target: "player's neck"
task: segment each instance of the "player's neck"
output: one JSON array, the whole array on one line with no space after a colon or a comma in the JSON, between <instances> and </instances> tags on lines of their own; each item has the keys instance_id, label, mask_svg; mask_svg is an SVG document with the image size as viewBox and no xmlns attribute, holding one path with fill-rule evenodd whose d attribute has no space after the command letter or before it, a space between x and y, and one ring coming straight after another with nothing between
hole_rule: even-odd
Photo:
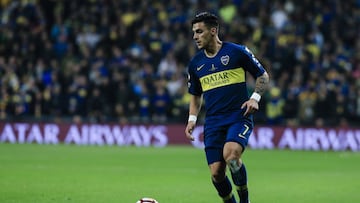
<instances>
[{"instance_id":1,"label":"player's neck","mask_svg":"<svg viewBox=\"0 0 360 203\"><path fill-rule=\"evenodd\" d=\"M214 43L210 44L209 47L204 50L206 56L209 57L214 57L218 52L221 48L223 43L218 37L215 41L214 39Z\"/></svg>"}]
</instances>

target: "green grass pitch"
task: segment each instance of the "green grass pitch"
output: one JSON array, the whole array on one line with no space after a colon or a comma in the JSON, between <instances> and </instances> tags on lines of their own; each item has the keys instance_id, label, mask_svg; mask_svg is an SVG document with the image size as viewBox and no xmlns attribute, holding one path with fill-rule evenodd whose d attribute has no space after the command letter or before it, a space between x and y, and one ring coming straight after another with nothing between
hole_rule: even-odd
<instances>
[{"instance_id":1,"label":"green grass pitch","mask_svg":"<svg viewBox=\"0 0 360 203\"><path fill-rule=\"evenodd\" d=\"M140 197L153 197L161 203L220 203L220 200L211 184L203 150L185 146L173 146L162 148L112 147L61 145L5 144L0 144L0 203L46 203L50 202L97 203L135 203ZM347 203L360 202L360 153L352 152L321 152L277 150L256 150L248 149L243 158L248 168L250 196L252 203Z\"/></svg>"}]
</instances>

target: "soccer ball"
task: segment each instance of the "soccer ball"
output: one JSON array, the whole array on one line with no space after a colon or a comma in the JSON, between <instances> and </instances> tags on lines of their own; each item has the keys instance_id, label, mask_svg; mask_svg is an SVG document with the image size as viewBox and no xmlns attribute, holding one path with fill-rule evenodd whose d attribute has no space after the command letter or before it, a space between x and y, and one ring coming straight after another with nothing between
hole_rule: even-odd
<instances>
[{"instance_id":1,"label":"soccer ball","mask_svg":"<svg viewBox=\"0 0 360 203\"><path fill-rule=\"evenodd\" d=\"M160 203L158 201L152 198L145 197L143 198L142 198L135 203Z\"/></svg>"}]
</instances>

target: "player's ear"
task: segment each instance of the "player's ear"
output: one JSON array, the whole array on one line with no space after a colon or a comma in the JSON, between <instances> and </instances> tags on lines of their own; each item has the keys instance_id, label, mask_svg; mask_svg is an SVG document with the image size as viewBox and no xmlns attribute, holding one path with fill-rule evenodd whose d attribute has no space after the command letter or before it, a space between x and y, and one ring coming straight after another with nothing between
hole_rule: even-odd
<instances>
[{"instance_id":1,"label":"player's ear","mask_svg":"<svg viewBox=\"0 0 360 203\"><path fill-rule=\"evenodd\" d=\"M211 35L214 36L217 34L217 28L215 27L213 27L209 30L211 31Z\"/></svg>"}]
</instances>

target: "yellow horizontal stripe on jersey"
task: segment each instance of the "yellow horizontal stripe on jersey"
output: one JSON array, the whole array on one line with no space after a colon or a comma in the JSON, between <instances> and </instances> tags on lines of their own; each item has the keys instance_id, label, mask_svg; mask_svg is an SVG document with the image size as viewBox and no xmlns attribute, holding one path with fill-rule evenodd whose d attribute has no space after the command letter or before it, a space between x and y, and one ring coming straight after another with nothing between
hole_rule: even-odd
<instances>
[{"instance_id":1,"label":"yellow horizontal stripe on jersey","mask_svg":"<svg viewBox=\"0 0 360 203\"><path fill-rule=\"evenodd\" d=\"M210 90L220 87L245 82L245 71L241 68L237 68L235 69L231 69L218 72L206 75L200 78L201 85L204 92Z\"/></svg>"}]
</instances>

